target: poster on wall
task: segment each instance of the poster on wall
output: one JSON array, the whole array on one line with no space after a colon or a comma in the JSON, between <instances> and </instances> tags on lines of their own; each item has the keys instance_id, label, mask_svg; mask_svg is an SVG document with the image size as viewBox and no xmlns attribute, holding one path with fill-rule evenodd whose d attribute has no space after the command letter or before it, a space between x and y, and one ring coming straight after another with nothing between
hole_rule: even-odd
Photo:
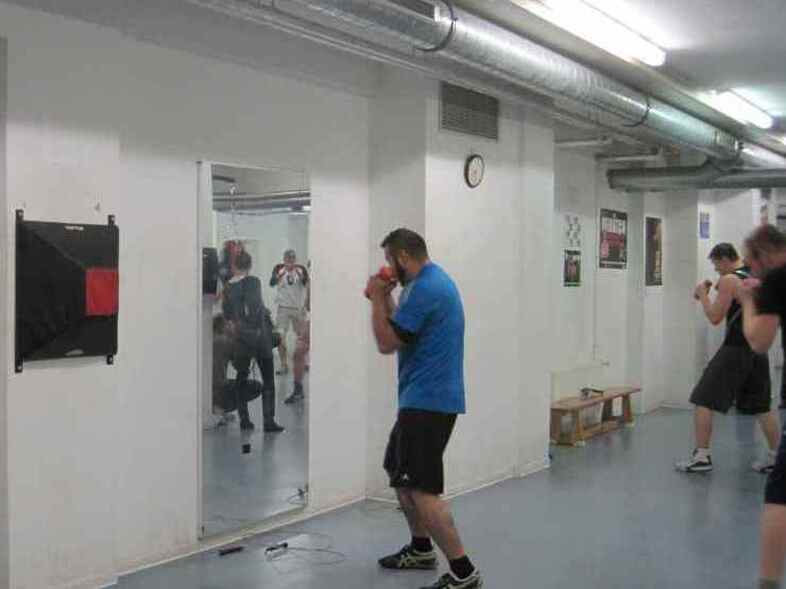
<instances>
[{"instance_id":1,"label":"poster on wall","mask_svg":"<svg viewBox=\"0 0 786 589\"><path fill-rule=\"evenodd\" d=\"M564 282L564 286L569 287L577 287L581 285L581 251L566 249L564 252L564 267L563 272Z\"/></svg>"},{"instance_id":2,"label":"poster on wall","mask_svg":"<svg viewBox=\"0 0 786 589\"><path fill-rule=\"evenodd\" d=\"M660 286L663 284L662 279L662 251L663 247L662 232L662 218L646 217L645 222L645 286Z\"/></svg>"},{"instance_id":3,"label":"poster on wall","mask_svg":"<svg viewBox=\"0 0 786 589\"><path fill-rule=\"evenodd\" d=\"M564 248L576 250L580 250L582 245L582 229L580 217L577 215L569 213L565 213L564 216L564 235L563 233Z\"/></svg>"},{"instance_id":4,"label":"poster on wall","mask_svg":"<svg viewBox=\"0 0 786 589\"><path fill-rule=\"evenodd\" d=\"M700 212L699 219L699 234L701 239L710 239L710 212Z\"/></svg>"},{"instance_id":5,"label":"poster on wall","mask_svg":"<svg viewBox=\"0 0 786 589\"><path fill-rule=\"evenodd\" d=\"M599 264L600 268L619 269L625 269L627 265L627 213L601 208L600 213Z\"/></svg>"},{"instance_id":6,"label":"poster on wall","mask_svg":"<svg viewBox=\"0 0 786 589\"><path fill-rule=\"evenodd\" d=\"M16 296L15 300L16 372L22 372L25 362L82 357L105 356L108 364L112 364L118 349L119 271L119 231L114 216L109 216L107 225L82 224L25 220L22 209L16 212Z\"/></svg>"}]
</instances>

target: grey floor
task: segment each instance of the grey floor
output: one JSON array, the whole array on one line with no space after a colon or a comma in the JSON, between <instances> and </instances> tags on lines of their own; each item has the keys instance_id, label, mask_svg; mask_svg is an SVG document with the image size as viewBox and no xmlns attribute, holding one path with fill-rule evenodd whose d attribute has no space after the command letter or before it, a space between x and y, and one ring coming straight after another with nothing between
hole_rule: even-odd
<instances>
[{"instance_id":1,"label":"grey floor","mask_svg":"<svg viewBox=\"0 0 786 589\"><path fill-rule=\"evenodd\" d=\"M251 417L257 428L250 436L241 434L238 421L203 433L203 536L210 536L256 524L284 511L301 508L306 500L298 491L305 488L307 480L307 462L306 401L286 406L282 401L292 390L292 378L291 374L277 377L277 403L276 420L287 429L282 433L262 433L263 424L261 398L254 401L249 405ZM243 454L241 449L245 441L251 444L251 453ZM308 378L306 377L304 386L308 397Z\"/></svg>"},{"instance_id":2,"label":"grey floor","mask_svg":"<svg viewBox=\"0 0 786 589\"><path fill-rule=\"evenodd\" d=\"M452 501L453 510L471 555L484 572L486 588L564 589L570 587L680 589L715 588L753 588L758 550L758 522L765 479L748 466L758 455L759 440L753 419L730 415L717 419L714 449L715 471L708 475L684 475L673 470L673 462L691 448L691 412L662 410L639 419L636 428L598 438L582 449L557 448L551 469L523 479L508 481ZM399 512L385 504L365 502L247 542L246 551L221 558L213 551L122 579L120 588L218 589L285 588L343 589L368 588L416 588L436 578L434 573L380 571L375 558L407 542L406 528ZM298 547L327 548L344 553L294 551L271 560L265 556L264 547L287 538Z\"/></svg>"}]
</instances>

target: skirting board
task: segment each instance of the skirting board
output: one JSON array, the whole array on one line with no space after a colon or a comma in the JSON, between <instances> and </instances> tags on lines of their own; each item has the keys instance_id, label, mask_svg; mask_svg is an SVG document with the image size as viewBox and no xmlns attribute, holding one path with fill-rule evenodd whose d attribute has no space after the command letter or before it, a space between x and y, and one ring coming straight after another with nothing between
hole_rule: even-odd
<instances>
[{"instance_id":1,"label":"skirting board","mask_svg":"<svg viewBox=\"0 0 786 589\"><path fill-rule=\"evenodd\" d=\"M103 589L116 586L118 582L118 577L111 575L103 575L97 576L89 577L70 582L66 585L57 585L56 589Z\"/></svg>"},{"instance_id":2,"label":"skirting board","mask_svg":"<svg viewBox=\"0 0 786 589\"><path fill-rule=\"evenodd\" d=\"M272 519L252 527L207 539L197 545L192 545L159 559L139 565L127 570L118 573L119 579L126 576L217 549L235 543L244 541L250 538L288 526L310 520L314 518L365 501L365 496L313 511L305 512L301 511L293 516L291 514Z\"/></svg>"}]
</instances>

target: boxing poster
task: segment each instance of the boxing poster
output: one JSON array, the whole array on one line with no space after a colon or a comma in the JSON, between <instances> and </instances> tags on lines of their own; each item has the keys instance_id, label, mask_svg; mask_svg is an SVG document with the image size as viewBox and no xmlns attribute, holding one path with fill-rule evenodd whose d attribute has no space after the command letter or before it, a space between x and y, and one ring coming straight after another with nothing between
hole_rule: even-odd
<instances>
[{"instance_id":1,"label":"boxing poster","mask_svg":"<svg viewBox=\"0 0 786 589\"><path fill-rule=\"evenodd\" d=\"M565 287L577 287L581 285L581 250L573 250L565 249L564 254L563 283Z\"/></svg>"},{"instance_id":2,"label":"boxing poster","mask_svg":"<svg viewBox=\"0 0 786 589\"><path fill-rule=\"evenodd\" d=\"M625 269L627 265L627 213L601 208L600 213L599 260L599 267L610 269Z\"/></svg>"},{"instance_id":3,"label":"boxing poster","mask_svg":"<svg viewBox=\"0 0 786 589\"><path fill-rule=\"evenodd\" d=\"M660 286L663 284L662 279L662 251L663 247L662 230L662 218L646 217L645 222L645 286Z\"/></svg>"}]
</instances>

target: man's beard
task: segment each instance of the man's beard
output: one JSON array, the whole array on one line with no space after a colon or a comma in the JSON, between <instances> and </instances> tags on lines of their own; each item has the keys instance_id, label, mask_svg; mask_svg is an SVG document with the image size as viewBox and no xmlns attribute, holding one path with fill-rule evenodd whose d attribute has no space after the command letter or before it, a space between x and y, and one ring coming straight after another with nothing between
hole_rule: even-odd
<instances>
[{"instance_id":1,"label":"man's beard","mask_svg":"<svg viewBox=\"0 0 786 589\"><path fill-rule=\"evenodd\" d=\"M394 263L394 268L398 281L402 286L406 286L411 280L408 278L405 270L397 260Z\"/></svg>"}]
</instances>

